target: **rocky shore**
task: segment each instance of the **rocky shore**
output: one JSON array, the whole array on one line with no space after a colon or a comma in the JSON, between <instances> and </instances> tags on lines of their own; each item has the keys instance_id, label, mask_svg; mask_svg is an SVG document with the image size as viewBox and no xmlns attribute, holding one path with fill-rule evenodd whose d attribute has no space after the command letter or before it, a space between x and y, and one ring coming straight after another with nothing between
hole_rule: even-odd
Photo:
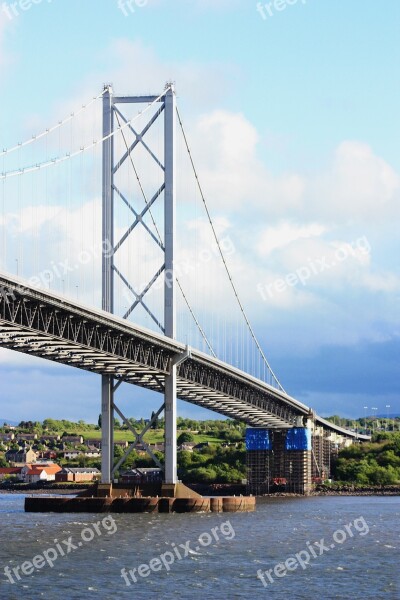
<instances>
[{"instance_id":1,"label":"rocky shore","mask_svg":"<svg viewBox=\"0 0 400 600\"><path fill-rule=\"evenodd\" d=\"M348 485L344 486L334 485L318 485L312 495L323 496L396 496L400 496L400 486L396 485L388 486L362 486Z\"/></svg>"},{"instance_id":2,"label":"rocky shore","mask_svg":"<svg viewBox=\"0 0 400 600\"><path fill-rule=\"evenodd\" d=\"M400 496L400 486L365 486L330 484L332 485L319 484L310 495L313 496ZM246 495L246 486L231 484L188 484L193 490L203 495L209 496ZM299 496L299 494L289 493L282 491L276 491L262 497L292 497Z\"/></svg>"}]
</instances>

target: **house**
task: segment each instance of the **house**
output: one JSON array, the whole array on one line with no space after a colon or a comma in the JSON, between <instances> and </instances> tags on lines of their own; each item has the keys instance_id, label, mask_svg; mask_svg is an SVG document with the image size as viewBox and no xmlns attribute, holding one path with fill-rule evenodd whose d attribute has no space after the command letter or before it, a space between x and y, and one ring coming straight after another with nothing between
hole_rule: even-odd
<instances>
[{"instance_id":1,"label":"house","mask_svg":"<svg viewBox=\"0 0 400 600\"><path fill-rule=\"evenodd\" d=\"M83 452L76 450L69 450L65 451L59 452L60 457L62 455L65 459L74 460L76 459L83 454Z\"/></svg>"},{"instance_id":2,"label":"house","mask_svg":"<svg viewBox=\"0 0 400 600\"><path fill-rule=\"evenodd\" d=\"M62 437L61 440L63 443L78 444L83 444L84 440L85 439L83 437L78 435L77 436L69 435Z\"/></svg>"},{"instance_id":3,"label":"house","mask_svg":"<svg viewBox=\"0 0 400 600\"><path fill-rule=\"evenodd\" d=\"M161 469L157 468L135 468L128 471L121 473L120 482L124 483L135 484L148 483L161 482L163 473Z\"/></svg>"},{"instance_id":4,"label":"house","mask_svg":"<svg viewBox=\"0 0 400 600\"><path fill-rule=\"evenodd\" d=\"M53 460L57 459L57 452L50 450L46 451L43 451L38 453L38 454L41 459L48 460Z\"/></svg>"},{"instance_id":5,"label":"house","mask_svg":"<svg viewBox=\"0 0 400 600\"><path fill-rule=\"evenodd\" d=\"M7 451L5 455L6 460L10 463L11 466L17 466L21 465L22 466L27 463L33 463L37 461L37 454L29 447L17 451L13 450Z\"/></svg>"},{"instance_id":6,"label":"house","mask_svg":"<svg viewBox=\"0 0 400 600\"><path fill-rule=\"evenodd\" d=\"M21 480L23 480L23 478L21 474L22 469L21 467L17 468L15 467L13 468L0 468L0 481L1 481L9 477L17 477Z\"/></svg>"},{"instance_id":7,"label":"house","mask_svg":"<svg viewBox=\"0 0 400 600\"><path fill-rule=\"evenodd\" d=\"M85 438L85 444L87 444L87 446L96 448L101 451L102 441L98 439L93 439ZM128 447L129 445L128 441L114 441L114 445L123 448L123 449Z\"/></svg>"},{"instance_id":8,"label":"house","mask_svg":"<svg viewBox=\"0 0 400 600\"><path fill-rule=\"evenodd\" d=\"M196 443L190 442L186 442L178 446L177 450L180 451L186 451L193 452L193 450L196 445Z\"/></svg>"},{"instance_id":9,"label":"house","mask_svg":"<svg viewBox=\"0 0 400 600\"><path fill-rule=\"evenodd\" d=\"M38 435L35 433L17 433L17 438L18 442L22 441L26 441L33 442L33 441L38 439Z\"/></svg>"},{"instance_id":10,"label":"house","mask_svg":"<svg viewBox=\"0 0 400 600\"><path fill-rule=\"evenodd\" d=\"M0 442L10 442L15 439L15 434L12 432L8 432L10 433L0 433Z\"/></svg>"},{"instance_id":11,"label":"house","mask_svg":"<svg viewBox=\"0 0 400 600\"><path fill-rule=\"evenodd\" d=\"M61 471L61 466L54 464L49 465L27 465L28 468L25 472L24 482L29 483L35 483L43 481L55 481L55 477L58 472Z\"/></svg>"},{"instance_id":12,"label":"house","mask_svg":"<svg viewBox=\"0 0 400 600\"><path fill-rule=\"evenodd\" d=\"M96 447L92 446L88 446L88 450L87 451L83 453L85 457L90 458L97 458L101 457L101 451Z\"/></svg>"},{"instance_id":13,"label":"house","mask_svg":"<svg viewBox=\"0 0 400 600\"><path fill-rule=\"evenodd\" d=\"M40 443L45 444L52 442L56 443L56 442L60 441L60 435L49 435L43 434L40 439Z\"/></svg>"},{"instance_id":14,"label":"house","mask_svg":"<svg viewBox=\"0 0 400 600\"><path fill-rule=\"evenodd\" d=\"M55 474L62 468L55 464L27 464L21 469L21 474L25 483L35 483L43 481L55 481Z\"/></svg>"},{"instance_id":15,"label":"house","mask_svg":"<svg viewBox=\"0 0 400 600\"><path fill-rule=\"evenodd\" d=\"M56 474L55 481L58 482L86 482L98 480L101 478L101 472L96 468L69 468L65 467L60 471Z\"/></svg>"},{"instance_id":16,"label":"house","mask_svg":"<svg viewBox=\"0 0 400 600\"><path fill-rule=\"evenodd\" d=\"M149 444L149 446L153 452L154 451L165 452L165 444L163 443L157 443L153 444Z\"/></svg>"},{"instance_id":17,"label":"house","mask_svg":"<svg viewBox=\"0 0 400 600\"><path fill-rule=\"evenodd\" d=\"M114 441L114 445L119 447L123 449L128 447L129 445L128 441Z\"/></svg>"},{"instance_id":18,"label":"house","mask_svg":"<svg viewBox=\"0 0 400 600\"><path fill-rule=\"evenodd\" d=\"M200 450L211 445L210 442L203 442L196 444L194 447L195 450Z\"/></svg>"},{"instance_id":19,"label":"house","mask_svg":"<svg viewBox=\"0 0 400 600\"><path fill-rule=\"evenodd\" d=\"M94 447L89 447L86 451L74 450L68 450L58 453L63 455L65 459L75 460L79 457L83 456L87 458L97 458L101 457L101 451Z\"/></svg>"},{"instance_id":20,"label":"house","mask_svg":"<svg viewBox=\"0 0 400 600\"><path fill-rule=\"evenodd\" d=\"M85 444L87 444L89 446L96 447L97 449L101 449L102 442L101 439L99 439L85 438Z\"/></svg>"},{"instance_id":21,"label":"house","mask_svg":"<svg viewBox=\"0 0 400 600\"><path fill-rule=\"evenodd\" d=\"M31 470L33 466L32 464L25 464L21 469L21 478L24 482L25 481L26 476L29 470Z\"/></svg>"}]
</instances>

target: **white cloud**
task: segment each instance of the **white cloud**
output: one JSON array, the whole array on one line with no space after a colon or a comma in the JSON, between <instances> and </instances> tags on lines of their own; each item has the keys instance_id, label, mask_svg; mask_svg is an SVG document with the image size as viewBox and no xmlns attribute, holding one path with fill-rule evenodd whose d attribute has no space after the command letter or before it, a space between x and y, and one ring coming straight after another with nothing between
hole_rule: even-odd
<instances>
[{"instance_id":1,"label":"white cloud","mask_svg":"<svg viewBox=\"0 0 400 600\"><path fill-rule=\"evenodd\" d=\"M164 88L164 84L171 81L175 82L178 99L182 99L186 110L198 109L202 106L211 106L210 89L213 89L213 102L219 102L227 92L233 88L232 75L237 73L237 68L228 64L203 64L190 61L168 62L157 56L151 48L139 41L133 41L126 39L118 39L111 44L106 53L109 61L109 66L105 66L102 73L98 74L103 80L112 82L114 90L120 94L136 94L160 93Z\"/></svg>"},{"instance_id":2,"label":"white cloud","mask_svg":"<svg viewBox=\"0 0 400 600\"><path fill-rule=\"evenodd\" d=\"M207 11L222 11L227 10L232 11L240 7L248 7L247 0L175 0L175 4L180 4L186 8L190 4L191 5L189 11L195 9L202 12ZM163 4L170 8L171 0L149 0L149 1L145 8L158 8L158 6Z\"/></svg>"},{"instance_id":3,"label":"white cloud","mask_svg":"<svg viewBox=\"0 0 400 600\"><path fill-rule=\"evenodd\" d=\"M12 63L13 57L11 53L7 47L6 40L6 36L8 32L11 28L15 28L15 22L7 16L2 6L6 2L1 2L0 7L0 72L4 79L4 72ZM5 80L1 80L0 86L5 84Z\"/></svg>"},{"instance_id":4,"label":"white cloud","mask_svg":"<svg viewBox=\"0 0 400 600\"><path fill-rule=\"evenodd\" d=\"M344 141L337 147L332 165L328 172L310 182L311 202L309 207L313 212L321 217L341 223L354 219L361 220L374 218L377 223L390 219L399 214L400 184L400 177L390 165L382 158L374 153L371 147L364 143L353 141Z\"/></svg>"},{"instance_id":5,"label":"white cloud","mask_svg":"<svg viewBox=\"0 0 400 600\"><path fill-rule=\"evenodd\" d=\"M392 273L387 272L375 273L367 272L362 275L359 282L362 286L369 290L373 292L383 292L388 294L400 291L400 277Z\"/></svg>"},{"instance_id":6,"label":"white cloud","mask_svg":"<svg viewBox=\"0 0 400 600\"><path fill-rule=\"evenodd\" d=\"M326 230L325 226L314 223L308 225L300 226L288 222L284 222L274 227L268 227L260 236L260 240L257 248L261 256L266 257L274 251L274 250L283 248L293 242L295 242L301 239L306 239L314 237L320 237Z\"/></svg>"},{"instance_id":7,"label":"white cloud","mask_svg":"<svg viewBox=\"0 0 400 600\"><path fill-rule=\"evenodd\" d=\"M7 22L8 20L6 16L3 11L0 10L0 68L2 68L7 61L6 54L4 46L4 34L7 26Z\"/></svg>"},{"instance_id":8,"label":"white cloud","mask_svg":"<svg viewBox=\"0 0 400 600\"><path fill-rule=\"evenodd\" d=\"M259 136L256 129L243 115L221 110L216 110L204 115L198 119L191 134L191 142L195 159L210 203L214 210L226 210L244 213L254 209L274 216L285 213L299 205L304 189L303 177L295 174L288 174L278 177L272 176L258 155Z\"/></svg>"}]
</instances>

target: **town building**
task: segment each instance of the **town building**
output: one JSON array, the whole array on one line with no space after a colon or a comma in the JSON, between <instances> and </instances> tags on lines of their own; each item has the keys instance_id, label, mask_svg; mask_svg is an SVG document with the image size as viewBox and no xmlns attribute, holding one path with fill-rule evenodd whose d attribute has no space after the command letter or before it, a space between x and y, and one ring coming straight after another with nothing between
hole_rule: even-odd
<instances>
[{"instance_id":1,"label":"town building","mask_svg":"<svg viewBox=\"0 0 400 600\"><path fill-rule=\"evenodd\" d=\"M11 467L9 468L0 468L0 481L2 481L10 477L18 477L22 482L23 478L23 477L21 473L22 469L21 467Z\"/></svg>"},{"instance_id":2,"label":"town building","mask_svg":"<svg viewBox=\"0 0 400 600\"><path fill-rule=\"evenodd\" d=\"M75 435L68 435L62 437L61 440L63 443L78 444L82 444L84 443L84 439L83 436Z\"/></svg>"},{"instance_id":3,"label":"town building","mask_svg":"<svg viewBox=\"0 0 400 600\"><path fill-rule=\"evenodd\" d=\"M121 473L120 480L121 483L138 484L159 482L163 480L162 479L163 473L161 469L157 468L135 468Z\"/></svg>"},{"instance_id":4,"label":"town building","mask_svg":"<svg viewBox=\"0 0 400 600\"><path fill-rule=\"evenodd\" d=\"M60 471L56 474L55 481L58 482L87 482L99 480L101 477L101 473L99 469L86 467L84 468L69 468L65 467Z\"/></svg>"},{"instance_id":5,"label":"town building","mask_svg":"<svg viewBox=\"0 0 400 600\"><path fill-rule=\"evenodd\" d=\"M22 433L18 432L16 436L18 442L23 441L27 441L32 442L38 439L38 435L35 433Z\"/></svg>"},{"instance_id":6,"label":"town building","mask_svg":"<svg viewBox=\"0 0 400 600\"><path fill-rule=\"evenodd\" d=\"M24 472L24 481L27 483L36 483L44 481L55 481L56 474L61 470L61 466L54 464L48 465L26 465L27 469L21 471Z\"/></svg>"},{"instance_id":7,"label":"town building","mask_svg":"<svg viewBox=\"0 0 400 600\"><path fill-rule=\"evenodd\" d=\"M35 463L37 460L37 453L33 451L29 446L25 448L17 451L13 450L6 451L5 457L12 467L24 466L27 463Z\"/></svg>"},{"instance_id":8,"label":"town building","mask_svg":"<svg viewBox=\"0 0 400 600\"><path fill-rule=\"evenodd\" d=\"M15 436L16 435L12 432L8 432L10 433L0 433L0 442L10 442L14 440Z\"/></svg>"}]
</instances>

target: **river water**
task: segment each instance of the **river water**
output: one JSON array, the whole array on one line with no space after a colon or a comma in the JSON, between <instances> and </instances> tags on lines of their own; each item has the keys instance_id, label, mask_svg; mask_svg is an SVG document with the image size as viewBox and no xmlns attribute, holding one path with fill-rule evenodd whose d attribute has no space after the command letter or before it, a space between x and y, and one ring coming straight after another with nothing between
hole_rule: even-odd
<instances>
[{"instance_id":1,"label":"river water","mask_svg":"<svg viewBox=\"0 0 400 600\"><path fill-rule=\"evenodd\" d=\"M259 500L256 512L244 514L143 514L135 515L41 514L23 513L23 495L0 495L0 600L22 599L79 600L83 598L195 599L271 598L276 599L377 599L400 600L400 497L337 497L277 498Z\"/></svg>"}]
</instances>

